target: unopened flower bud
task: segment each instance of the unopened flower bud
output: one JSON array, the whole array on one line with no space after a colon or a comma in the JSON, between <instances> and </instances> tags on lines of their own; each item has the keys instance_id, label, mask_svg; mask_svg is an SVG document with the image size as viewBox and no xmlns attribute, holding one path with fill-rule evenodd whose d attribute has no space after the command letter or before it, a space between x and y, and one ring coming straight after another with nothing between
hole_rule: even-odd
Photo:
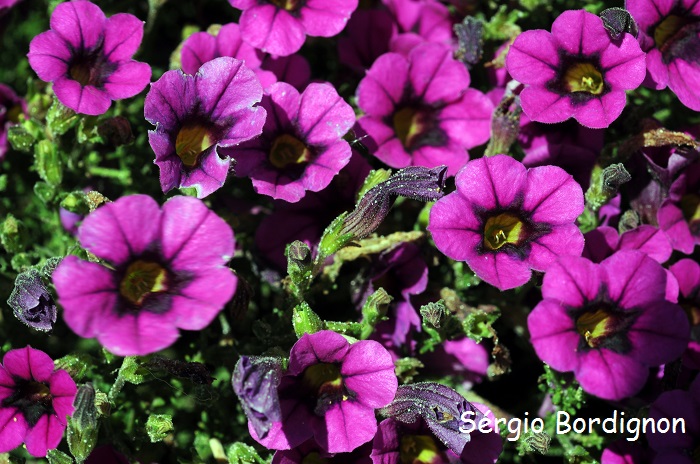
<instances>
[{"instance_id":1,"label":"unopened flower bud","mask_svg":"<svg viewBox=\"0 0 700 464\"><path fill-rule=\"evenodd\" d=\"M134 137L130 123L125 117L119 116L115 117L109 118L98 125L97 130L98 134L109 144L116 147L129 144L134 141Z\"/></svg>"},{"instance_id":2,"label":"unopened flower bud","mask_svg":"<svg viewBox=\"0 0 700 464\"><path fill-rule=\"evenodd\" d=\"M79 387L73 403L75 410L72 417L68 418L67 439L69 447L71 453L79 463L87 459L91 453L97 441L99 429L98 426L98 417L95 405L95 391L91 383L87 383Z\"/></svg>"},{"instance_id":3,"label":"unopened flower bud","mask_svg":"<svg viewBox=\"0 0 700 464\"><path fill-rule=\"evenodd\" d=\"M622 38L624 33L629 33L636 38L638 37L638 27L634 19L628 11L622 8L616 7L603 10L599 15L603 21L603 24L611 39L618 40Z\"/></svg>"},{"instance_id":4,"label":"unopened flower bud","mask_svg":"<svg viewBox=\"0 0 700 464\"><path fill-rule=\"evenodd\" d=\"M458 40L458 48L455 53L455 58L463 63L470 69L481 60L483 49L483 21L472 16L466 16L462 22L453 26L453 30Z\"/></svg>"}]
</instances>

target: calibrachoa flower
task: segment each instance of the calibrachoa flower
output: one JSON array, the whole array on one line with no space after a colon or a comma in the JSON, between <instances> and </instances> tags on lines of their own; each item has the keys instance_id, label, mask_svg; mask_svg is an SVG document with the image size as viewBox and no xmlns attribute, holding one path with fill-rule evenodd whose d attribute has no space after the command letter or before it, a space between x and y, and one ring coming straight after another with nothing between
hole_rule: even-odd
<instances>
[{"instance_id":1,"label":"calibrachoa flower","mask_svg":"<svg viewBox=\"0 0 700 464\"><path fill-rule=\"evenodd\" d=\"M470 159L467 150L488 140L490 132L490 123L493 104L484 94L468 87L470 83L470 76L464 64L453 59L451 50L442 45L427 43L414 48L407 57L394 53L384 54L376 60L357 88L358 105L366 115L358 120L359 129L370 136L362 141L376 157L393 168L412 166L436 167L443 164L448 166L448 174L453 175Z\"/></svg>"},{"instance_id":2,"label":"calibrachoa flower","mask_svg":"<svg viewBox=\"0 0 700 464\"><path fill-rule=\"evenodd\" d=\"M672 463L677 464L696 464L700 454L700 376L698 376L691 385L688 391L674 390L663 393L652 405L649 411L649 417L654 419L658 429L663 422L669 423L669 433L661 433L661 430L647 430L646 434L650 447L657 453L653 463L658 464ZM677 422L681 417L684 421L684 426L682 430Z\"/></svg>"},{"instance_id":3,"label":"calibrachoa flower","mask_svg":"<svg viewBox=\"0 0 700 464\"><path fill-rule=\"evenodd\" d=\"M681 307L665 300L667 274L662 266L641 251L618 251L597 265L581 257L562 257L546 271L542 288L543 301L538 304L528 317L528 329L537 355L554 369L565 372L572 371L585 391L605 399L618 400L631 396L640 391L647 379L650 367L670 362L682 354L688 343L689 326L687 318Z\"/></svg>"},{"instance_id":4,"label":"calibrachoa flower","mask_svg":"<svg viewBox=\"0 0 700 464\"><path fill-rule=\"evenodd\" d=\"M450 258L466 262L481 279L503 290L523 285L530 279L531 269L543 271L561 255L580 255L584 245L583 235L573 221L583 212L584 205L582 189L567 172L555 165L527 169L519 162L504 154L470 161L456 176L456 191L437 201L431 211L428 229L431 233L438 249Z\"/></svg>"},{"instance_id":5,"label":"calibrachoa flower","mask_svg":"<svg viewBox=\"0 0 700 464\"><path fill-rule=\"evenodd\" d=\"M179 329L200 330L207 326L233 295L237 279L226 264L234 253L234 238L230 227L199 200L189 197L173 197L161 207L147 195L131 195L103 205L85 218L77 234L83 247L110 266L84 261L75 256L66 256L52 275L66 324L77 334L87 338L96 337L105 348L120 356L149 354L170 346L179 336Z\"/></svg>"},{"instance_id":6,"label":"calibrachoa flower","mask_svg":"<svg viewBox=\"0 0 700 464\"><path fill-rule=\"evenodd\" d=\"M304 43L306 36L331 37L343 30L349 18L358 5L358 0L228 0L234 8L243 10L239 21L243 39L255 47L273 55L286 56L298 51Z\"/></svg>"},{"instance_id":7,"label":"calibrachoa flower","mask_svg":"<svg viewBox=\"0 0 700 464\"><path fill-rule=\"evenodd\" d=\"M323 331L312 334L306 334L291 348L288 371L282 378L278 391L283 421L273 423L269 432L264 438L258 437L249 422L250 433L259 443L271 449L291 449L312 438L323 451L331 453L349 452L372 439L378 429L374 410L389 404L394 397L398 384L391 355L378 343L370 340L357 341L351 345L343 336L331 331Z\"/></svg>"},{"instance_id":8,"label":"calibrachoa flower","mask_svg":"<svg viewBox=\"0 0 700 464\"><path fill-rule=\"evenodd\" d=\"M349 161L352 153L349 143L342 139L354 123L354 110L338 94L333 85L322 83L311 83L301 94L288 83L278 82L270 87L261 104L269 114L262 131L262 136L225 152L236 159L236 176L250 177L256 192L291 202L298 202L308 191L317 192L328 186L332 179Z\"/></svg>"},{"instance_id":9,"label":"calibrachoa flower","mask_svg":"<svg viewBox=\"0 0 700 464\"><path fill-rule=\"evenodd\" d=\"M670 258L673 250L665 233L658 228L647 224L644 224L618 235L617 229L607 226L601 226L585 234L585 245L582 256L596 263L600 262L619 250L641 250L653 259L662 264Z\"/></svg>"},{"instance_id":10,"label":"calibrachoa flower","mask_svg":"<svg viewBox=\"0 0 700 464\"><path fill-rule=\"evenodd\" d=\"M572 117L587 128L606 128L620 115L626 104L625 91L637 88L644 81L645 71L644 54L633 36L625 33L621 41L613 42L606 30L600 17L583 10L570 10L563 13L553 22L551 34L544 30L532 30L521 33L511 46L506 59L507 70L513 78L526 85L520 95L523 110L531 120L546 123L561 122Z\"/></svg>"},{"instance_id":11,"label":"calibrachoa flower","mask_svg":"<svg viewBox=\"0 0 700 464\"><path fill-rule=\"evenodd\" d=\"M77 390L75 382L65 370L55 370L53 361L45 352L28 347L11 350L6 353L0 366L0 453L6 453L25 443L27 451L34 457L44 457L48 450L55 449L60 442L67 424L66 417L72 415L74 410L73 403Z\"/></svg>"},{"instance_id":12,"label":"calibrachoa flower","mask_svg":"<svg viewBox=\"0 0 700 464\"><path fill-rule=\"evenodd\" d=\"M626 7L637 23L640 32L638 39L643 50L647 52L646 65L652 86L659 90L667 87L676 94L683 104L696 111L700 111L700 98L697 87L700 76L700 4L693 0L626 0Z\"/></svg>"},{"instance_id":13,"label":"calibrachoa flower","mask_svg":"<svg viewBox=\"0 0 700 464\"><path fill-rule=\"evenodd\" d=\"M262 87L254 73L239 60L229 57L220 57L203 64L195 75L184 74L178 70L169 71L153 84L145 99L144 110L145 118L157 127L149 132L149 142L156 155L155 162L160 168L160 181L163 192L179 187L194 187L199 198L207 196L223 185L230 169L231 162L221 148L233 146L260 135L267 114L263 108L253 106L262 99Z\"/></svg>"},{"instance_id":14,"label":"calibrachoa flower","mask_svg":"<svg viewBox=\"0 0 700 464\"><path fill-rule=\"evenodd\" d=\"M700 370L700 264L696 261L692 259L682 259L669 267L669 271L674 275L678 282L679 292L680 293L678 302L685 311L689 319L691 327L691 339L688 348L683 356L683 364L693 369Z\"/></svg>"},{"instance_id":15,"label":"calibrachoa flower","mask_svg":"<svg viewBox=\"0 0 700 464\"><path fill-rule=\"evenodd\" d=\"M348 23L345 31L347 35L338 39L338 55L340 62L348 66L358 73L363 74L381 54L388 52L391 39L397 35L397 27L392 16L388 11L381 9L358 9L353 14Z\"/></svg>"},{"instance_id":16,"label":"calibrachoa flower","mask_svg":"<svg viewBox=\"0 0 700 464\"><path fill-rule=\"evenodd\" d=\"M131 14L120 13L107 18L98 6L88 1L76 0L59 4L55 9L50 20L51 29L38 35L31 41L28 56L30 64L41 80L53 83L53 90L60 102L79 113L99 116L107 111L112 101L131 97L142 91L150 81L151 70L148 64L135 61L131 58L140 45L143 35L143 22Z\"/></svg>"},{"instance_id":17,"label":"calibrachoa flower","mask_svg":"<svg viewBox=\"0 0 700 464\"><path fill-rule=\"evenodd\" d=\"M678 250L686 254L692 253L696 245L700 244L700 161L695 163L683 170L680 176L674 181L669 190L668 198L662 201L657 213L657 218L659 226L667 235L674 249Z\"/></svg>"}]
</instances>

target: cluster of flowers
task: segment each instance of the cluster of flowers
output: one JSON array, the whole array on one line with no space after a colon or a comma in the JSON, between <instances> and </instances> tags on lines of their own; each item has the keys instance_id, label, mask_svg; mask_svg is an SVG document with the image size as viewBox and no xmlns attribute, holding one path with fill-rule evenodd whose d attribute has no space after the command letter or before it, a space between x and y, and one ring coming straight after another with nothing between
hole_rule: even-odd
<instances>
[{"instance_id":1,"label":"cluster of flowers","mask_svg":"<svg viewBox=\"0 0 700 464\"><path fill-rule=\"evenodd\" d=\"M690 258L671 260L673 252L690 255L700 240L700 165L696 149L643 152L653 177L640 175L629 195L638 220L620 234L611 226L621 215L605 173L589 191L604 190L605 201L595 209L584 192L602 145L602 133L623 114L628 92L644 85L658 91L668 87L688 109L700 112L700 2L687 0L628 0L626 7L634 28L579 9L563 12L550 29L523 32L506 46L504 65L493 74L494 88L488 95L471 87L469 68L456 58L450 10L436 0L384 0L379 8L358 9L358 0L228 0L241 11L240 21L189 36L181 46L181 69L167 71L152 84L150 65L131 59L143 41L144 23L125 12L107 17L98 6L86 0L72 0L55 6L48 30L32 39L27 60L40 79L51 83L56 99L76 113L95 116L107 113L113 101L132 97L147 89L143 117L155 127L148 134L163 192L192 187L197 198L176 195L161 205L148 195L129 195L101 205L83 219L75 235L90 259L66 256L52 274L63 321L81 338L96 338L104 348L119 356L148 355L172 346L182 330L203 330L235 295L240 280L227 265L237 250L231 226L201 201L223 187L230 172L250 178L255 192L275 199L275 212L262 220L254 241L273 267L283 268L285 246L296 239L317 246L328 223L353 206L371 167L347 139L351 128L381 164L406 170L383 189L368 191L356 210L365 216L344 216L347 241L369 235L387 214L392 194L434 201L426 225L438 250L452 260L465 262L480 279L502 291L521 287L542 274L542 298L526 319L532 345L541 360L560 372L571 372L586 392L606 400L623 400L638 394L647 383L651 369L679 360L691 370L700 370L700 265ZM233 387L248 418L251 437L276 453L272 463L298 463L311 454L357 453L352 459L378 462L496 462L502 447L497 432L461 434L457 418L468 409L481 418L492 413L440 384L398 385L394 361L408 350L423 323L410 298L426 290L428 267L415 244L406 242L380 253L355 303L361 305L383 282L391 280L392 309L368 340L355 341L327 329L301 335L290 351L288 366L276 357L241 356L233 375ZM75 382L44 353L30 347L8 351L0 368L0 453L25 443L29 454L43 456L60 442L77 391ZM332 37L344 30L339 57L346 66L364 75L356 89L357 113L330 82L313 82L309 63L298 53L307 37ZM40 277L35 273L9 298L17 316L31 327L47 331L56 320L57 310ZM500 143L498 111L518 98L524 114L513 130L526 155L522 162L500 152L471 160L468 150L488 142ZM651 406L651 416L677 415L699 424L698 378L689 391L664 392ZM469 339L446 342L434 356L470 357L471 370L486 375L487 352ZM660 462L672 453L696 452L700 429L690 427L687 440L671 443L653 435L648 439ZM27 106L10 88L0 85L0 125L16 124ZM577 221L586 212L596 217L585 235ZM454 177L455 191L442 197L445 176ZM0 159L7 148L5 129L0 137ZM357 222L373 223L359 234ZM376 410L386 419L377 424Z\"/></svg>"}]
</instances>

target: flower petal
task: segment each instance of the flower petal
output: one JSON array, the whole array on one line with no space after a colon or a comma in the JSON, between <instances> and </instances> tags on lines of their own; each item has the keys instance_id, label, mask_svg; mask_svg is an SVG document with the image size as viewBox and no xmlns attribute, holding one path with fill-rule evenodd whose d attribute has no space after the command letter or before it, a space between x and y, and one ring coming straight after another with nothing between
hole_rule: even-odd
<instances>
[{"instance_id":1,"label":"flower petal","mask_svg":"<svg viewBox=\"0 0 700 464\"><path fill-rule=\"evenodd\" d=\"M30 427L25 436L25 443L28 453L35 457L42 457L46 456L47 451L51 449L55 449L61 441L66 425L58 422L57 416L45 414L38 421L34 426Z\"/></svg>"},{"instance_id":2,"label":"flower petal","mask_svg":"<svg viewBox=\"0 0 700 464\"><path fill-rule=\"evenodd\" d=\"M595 129L600 129L608 127L613 121L617 119L622 112L626 104L626 95L624 90L614 90L598 98L593 98L586 103L580 106L574 106L574 118L583 126Z\"/></svg>"},{"instance_id":3,"label":"flower petal","mask_svg":"<svg viewBox=\"0 0 700 464\"><path fill-rule=\"evenodd\" d=\"M510 206L518 198L522 196L527 185L527 170L521 163L506 155L498 155L491 157L481 158L471 161L457 174L455 182L460 193L466 200L479 207L488 210Z\"/></svg>"},{"instance_id":4,"label":"flower petal","mask_svg":"<svg viewBox=\"0 0 700 464\"><path fill-rule=\"evenodd\" d=\"M587 302L594 301L600 292L601 272L599 266L584 258L563 256L549 267L544 277L542 288L542 295L544 299L550 299L560 302L567 307L583 307Z\"/></svg>"},{"instance_id":5,"label":"flower petal","mask_svg":"<svg viewBox=\"0 0 700 464\"><path fill-rule=\"evenodd\" d=\"M130 257L142 254L156 239L160 228L160 209L156 201L148 195L132 195L122 197L111 203L106 203L85 218L79 229L78 236L82 246L100 258L107 260L116 265L126 262Z\"/></svg>"},{"instance_id":6,"label":"flower petal","mask_svg":"<svg viewBox=\"0 0 700 464\"><path fill-rule=\"evenodd\" d=\"M520 96L522 109L528 117L533 121L545 123L556 123L564 121L572 116L575 110L568 96L551 92L542 87L530 86L522 90Z\"/></svg>"},{"instance_id":7,"label":"flower petal","mask_svg":"<svg viewBox=\"0 0 700 464\"><path fill-rule=\"evenodd\" d=\"M306 31L306 34L310 36L327 37L335 36L343 30L353 11L357 8L358 0L307 0L300 10L300 20Z\"/></svg>"},{"instance_id":8,"label":"flower petal","mask_svg":"<svg viewBox=\"0 0 700 464\"><path fill-rule=\"evenodd\" d=\"M340 371L346 387L357 395L354 400L369 409L375 409L383 407L390 403L395 396L398 383L394 368L394 362L389 352L380 343L370 340L362 340L351 345L341 366Z\"/></svg>"},{"instance_id":9,"label":"flower petal","mask_svg":"<svg viewBox=\"0 0 700 464\"><path fill-rule=\"evenodd\" d=\"M245 66L241 60L229 57L220 57L206 63L200 68L195 78L196 91L202 106L202 111L214 121L239 116L235 114L244 111L251 111L251 107L262 99L262 86L253 72Z\"/></svg>"},{"instance_id":10,"label":"flower petal","mask_svg":"<svg viewBox=\"0 0 700 464\"><path fill-rule=\"evenodd\" d=\"M110 352L119 356L147 355L156 352L173 344L179 336L179 332L172 322L172 314L155 314L144 310L137 314L132 313L119 315L111 313L104 315L101 324L101 331L96 334L98 341Z\"/></svg>"},{"instance_id":11,"label":"flower petal","mask_svg":"<svg viewBox=\"0 0 700 464\"><path fill-rule=\"evenodd\" d=\"M73 1L62 3L57 5L52 14L50 20L50 26L52 30L56 32L72 46L75 50L90 50L96 48L103 36L104 27L107 20L101 9L96 5L88 1Z\"/></svg>"},{"instance_id":12,"label":"flower petal","mask_svg":"<svg viewBox=\"0 0 700 464\"><path fill-rule=\"evenodd\" d=\"M454 101L460 97L470 84L470 76L464 64L453 59L451 49L432 43L427 43L412 50L409 56L409 79L416 97L428 104L442 103Z\"/></svg>"},{"instance_id":13,"label":"flower petal","mask_svg":"<svg viewBox=\"0 0 700 464\"><path fill-rule=\"evenodd\" d=\"M583 10L567 10L558 17L552 25L552 34L559 45L570 54L589 56L597 52L604 50L612 41L604 27L602 19L596 15Z\"/></svg>"},{"instance_id":14,"label":"flower petal","mask_svg":"<svg viewBox=\"0 0 700 464\"><path fill-rule=\"evenodd\" d=\"M3 363L5 370L13 376L28 380L34 380L40 382L48 382L54 370L54 362L47 354L42 351L34 349L29 346L24 348L11 350L6 353L3 359Z\"/></svg>"},{"instance_id":15,"label":"flower petal","mask_svg":"<svg viewBox=\"0 0 700 464\"><path fill-rule=\"evenodd\" d=\"M112 63L122 61L130 60L138 49L143 39L144 23L135 16L130 14L122 13L118 13L107 19L104 29L104 43L103 48L104 58Z\"/></svg>"},{"instance_id":16,"label":"flower petal","mask_svg":"<svg viewBox=\"0 0 700 464\"><path fill-rule=\"evenodd\" d=\"M28 425L22 413L16 408L6 407L8 408L0 408L0 452L5 453L13 450L18 447L23 443L28 430Z\"/></svg>"},{"instance_id":17,"label":"flower petal","mask_svg":"<svg viewBox=\"0 0 700 464\"><path fill-rule=\"evenodd\" d=\"M285 56L290 55L298 51L305 41L305 30L300 21L288 12L270 4L264 4L251 7L242 12L239 22L242 38L254 47L272 55Z\"/></svg>"},{"instance_id":18,"label":"flower petal","mask_svg":"<svg viewBox=\"0 0 700 464\"><path fill-rule=\"evenodd\" d=\"M105 113L111 105L111 100L107 92L90 85L84 86L74 80L62 77L53 82L53 90L60 102L78 113L89 115L100 115Z\"/></svg>"},{"instance_id":19,"label":"flower petal","mask_svg":"<svg viewBox=\"0 0 700 464\"><path fill-rule=\"evenodd\" d=\"M298 129L307 144L316 145L326 145L336 142L345 135L355 122L355 116L353 108L342 99L332 85L321 83L310 83L301 95L297 119ZM349 161L349 152L347 158Z\"/></svg>"},{"instance_id":20,"label":"flower petal","mask_svg":"<svg viewBox=\"0 0 700 464\"><path fill-rule=\"evenodd\" d=\"M304 334L295 344L291 349L288 369L290 374L295 375L299 375L309 366L320 363L337 363L343 361L348 351L350 346L347 340L341 335L331 331L325 330L311 334Z\"/></svg>"},{"instance_id":21,"label":"flower petal","mask_svg":"<svg viewBox=\"0 0 700 464\"><path fill-rule=\"evenodd\" d=\"M531 277L531 269L527 262L522 260L518 257L509 255L505 252L490 253L478 254L466 262L479 278L501 290L506 290L518 287L528 282Z\"/></svg>"},{"instance_id":22,"label":"flower petal","mask_svg":"<svg viewBox=\"0 0 700 464\"><path fill-rule=\"evenodd\" d=\"M584 247L584 239L583 234L576 224L571 223L554 226L549 233L531 242L531 249L528 259L529 263L533 270L545 271L561 256L569 255L574 256L580 256Z\"/></svg>"},{"instance_id":23,"label":"flower petal","mask_svg":"<svg viewBox=\"0 0 700 464\"><path fill-rule=\"evenodd\" d=\"M56 32L49 30L34 37L30 43L29 48L28 59L31 67L37 74L39 78L47 82L51 82L68 73L68 64L72 58L72 52L61 37Z\"/></svg>"},{"instance_id":24,"label":"flower petal","mask_svg":"<svg viewBox=\"0 0 700 464\"><path fill-rule=\"evenodd\" d=\"M506 59L506 67L512 78L524 84L543 85L554 78L559 67L557 44L551 33L544 30L531 30L519 34L509 49Z\"/></svg>"},{"instance_id":25,"label":"flower petal","mask_svg":"<svg viewBox=\"0 0 700 464\"><path fill-rule=\"evenodd\" d=\"M606 279L609 297L617 304L619 308L629 310L656 303L664 300L666 291L666 271L661 265L639 250L622 250L603 261L601 265L607 275Z\"/></svg>"},{"instance_id":26,"label":"flower petal","mask_svg":"<svg viewBox=\"0 0 700 464\"><path fill-rule=\"evenodd\" d=\"M656 366L670 362L681 356L690 341L690 330L688 318L680 306L666 301L658 301L647 306L640 313L629 330L628 337L634 349L627 355L641 363L651 366Z\"/></svg>"},{"instance_id":27,"label":"flower petal","mask_svg":"<svg viewBox=\"0 0 700 464\"><path fill-rule=\"evenodd\" d=\"M148 64L134 61L129 61L125 63L121 63L114 73L107 77L103 86L109 97L113 100L118 100L132 97L143 91L150 82L151 74L151 69Z\"/></svg>"},{"instance_id":28,"label":"flower petal","mask_svg":"<svg viewBox=\"0 0 700 464\"><path fill-rule=\"evenodd\" d=\"M373 438L377 430L377 424L374 410L352 401L342 401L324 413L324 422L314 423L314 438L321 447L331 453L350 452Z\"/></svg>"},{"instance_id":29,"label":"flower petal","mask_svg":"<svg viewBox=\"0 0 700 464\"><path fill-rule=\"evenodd\" d=\"M364 78L358 85L357 92L358 105L369 117L380 118L392 114L402 100L403 94L408 78L409 62L402 56L395 53L387 53L382 55L374 62Z\"/></svg>"},{"instance_id":30,"label":"flower petal","mask_svg":"<svg viewBox=\"0 0 700 464\"><path fill-rule=\"evenodd\" d=\"M640 391L648 377L648 368L626 355L616 353L606 349L592 349L580 356L579 368L575 372L576 378L585 391L604 399L613 400L619 400L632 396Z\"/></svg>"},{"instance_id":31,"label":"flower petal","mask_svg":"<svg viewBox=\"0 0 700 464\"><path fill-rule=\"evenodd\" d=\"M576 331L574 320L567 312L564 305L552 299L545 299L538 304L528 316L527 323L531 341L539 358L556 370L566 372L575 370L578 366L578 346L582 336Z\"/></svg>"},{"instance_id":32,"label":"flower petal","mask_svg":"<svg viewBox=\"0 0 700 464\"><path fill-rule=\"evenodd\" d=\"M556 224L572 223L584 211L584 198L581 186L574 180L572 176L562 169L556 166L543 166L530 169L528 173L523 210L532 212L532 220L539 223Z\"/></svg>"},{"instance_id":33,"label":"flower petal","mask_svg":"<svg viewBox=\"0 0 700 464\"><path fill-rule=\"evenodd\" d=\"M144 103L144 118L154 125L158 124L157 131L161 126L165 131L179 130L184 123L185 118L191 113L193 108L197 103L194 77L183 74L180 70L166 71L156 82L152 83Z\"/></svg>"}]
</instances>

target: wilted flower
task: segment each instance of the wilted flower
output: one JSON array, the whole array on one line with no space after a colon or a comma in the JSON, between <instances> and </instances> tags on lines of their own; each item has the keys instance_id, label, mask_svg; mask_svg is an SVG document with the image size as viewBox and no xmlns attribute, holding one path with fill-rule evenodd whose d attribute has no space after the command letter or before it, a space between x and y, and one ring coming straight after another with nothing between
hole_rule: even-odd
<instances>
[{"instance_id":1,"label":"wilted flower","mask_svg":"<svg viewBox=\"0 0 700 464\"><path fill-rule=\"evenodd\" d=\"M279 358L256 356L241 356L233 372L232 383L233 390L239 398L243 409L249 421L257 436L264 438L267 434L273 422L280 422L282 418L277 390L282 376L282 364Z\"/></svg>"},{"instance_id":2,"label":"wilted flower","mask_svg":"<svg viewBox=\"0 0 700 464\"><path fill-rule=\"evenodd\" d=\"M572 117L584 126L592 128L606 128L620 115L626 104L626 90L636 89L644 79L644 55L633 35L625 34L621 41L613 42L608 34L600 17L583 10L569 10L561 14L553 23L551 33L544 30L532 30L521 33L510 47L506 61L507 68L512 77L527 86L520 94L523 111L533 121L548 123L561 122Z\"/></svg>"},{"instance_id":3,"label":"wilted flower","mask_svg":"<svg viewBox=\"0 0 700 464\"><path fill-rule=\"evenodd\" d=\"M226 265L232 256L235 244L231 228L199 200L189 197L173 197L160 208L151 197L144 195L131 195L103 205L86 217L78 230L78 238L83 247L110 266L84 261L75 256L66 256L52 275L66 324L81 337L89 338L96 337L106 349L121 356L149 354L169 346L179 337L179 329L201 330L215 318L234 293L237 278Z\"/></svg>"},{"instance_id":4,"label":"wilted flower","mask_svg":"<svg viewBox=\"0 0 700 464\"><path fill-rule=\"evenodd\" d=\"M395 398L391 404L381 410L382 415L389 418L380 424L380 429L373 443L372 457L375 464L405 462L404 453L410 453L411 459L407 462L413 462L420 456L420 462L447 463L457 461L469 464L495 463L502 450L502 444L493 414L483 405L469 402L451 388L435 383L423 382L399 387ZM483 432L477 428L467 432L465 418L476 424L488 421L490 425L490 432Z\"/></svg>"},{"instance_id":5,"label":"wilted flower","mask_svg":"<svg viewBox=\"0 0 700 464\"><path fill-rule=\"evenodd\" d=\"M37 330L46 332L52 330L53 325L56 321L57 315L57 309L52 296L43 281L39 272L35 268L19 274L16 279L14 288L7 302L12 309L15 317L28 326Z\"/></svg>"},{"instance_id":6,"label":"wilted flower","mask_svg":"<svg viewBox=\"0 0 700 464\"><path fill-rule=\"evenodd\" d=\"M428 229L431 233L438 249L452 259L465 261L480 278L502 290L514 288L528 282L532 269L543 271L561 255L580 255L584 244L582 234L574 222L583 211L584 205L582 189L567 172L556 166L546 166L527 169L519 162L504 154L470 161L456 176L457 191L436 202L431 211Z\"/></svg>"},{"instance_id":7,"label":"wilted flower","mask_svg":"<svg viewBox=\"0 0 700 464\"><path fill-rule=\"evenodd\" d=\"M131 14L120 13L107 18L98 6L88 1L77 0L58 4L50 19L51 29L36 36L30 43L28 57L30 65L42 80L53 83L53 90L60 102L77 112L90 115L100 115L108 110L112 101L131 97L142 91L150 81L151 70L148 64L130 59L140 46L143 35L143 22Z\"/></svg>"},{"instance_id":8,"label":"wilted flower","mask_svg":"<svg viewBox=\"0 0 700 464\"><path fill-rule=\"evenodd\" d=\"M646 382L650 367L668 363L681 355L689 342L689 322L681 307L666 300L666 270L658 263L640 251L623 250L616 253L599 264L595 264L584 258L563 256L546 271L542 288L543 301L538 304L528 317L528 329L537 355L554 369L565 372L572 371L585 391L605 399L618 400L637 394Z\"/></svg>"},{"instance_id":9,"label":"wilted flower","mask_svg":"<svg viewBox=\"0 0 700 464\"><path fill-rule=\"evenodd\" d=\"M231 162L221 148L231 147L255 137L261 133L266 116L265 109L252 106L262 99L262 87L254 73L246 67L242 61L229 57L220 57L203 64L195 75L184 74L178 70L168 71L152 85L145 99L144 110L145 119L157 127L149 132L149 142L156 156L155 163L160 167L160 181L163 192L179 187L194 187L199 198L206 197L223 185L230 169Z\"/></svg>"},{"instance_id":10,"label":"wilted flower","mask_svg":"<svg viewBox=\"0 0 700 464\"><path fill-rule=\"evenodd\" d=\"M48 450L55 449L60 442L67 425L66 418L74 412L73 401L77 392L76 384L65 370L55 370L53 361L45 352L28 347L11 350L6 353L0 366L0 442L0 453L11 451L24 443L28 452L35 457L44 457Z\"/></svg>"}]
</instances>

